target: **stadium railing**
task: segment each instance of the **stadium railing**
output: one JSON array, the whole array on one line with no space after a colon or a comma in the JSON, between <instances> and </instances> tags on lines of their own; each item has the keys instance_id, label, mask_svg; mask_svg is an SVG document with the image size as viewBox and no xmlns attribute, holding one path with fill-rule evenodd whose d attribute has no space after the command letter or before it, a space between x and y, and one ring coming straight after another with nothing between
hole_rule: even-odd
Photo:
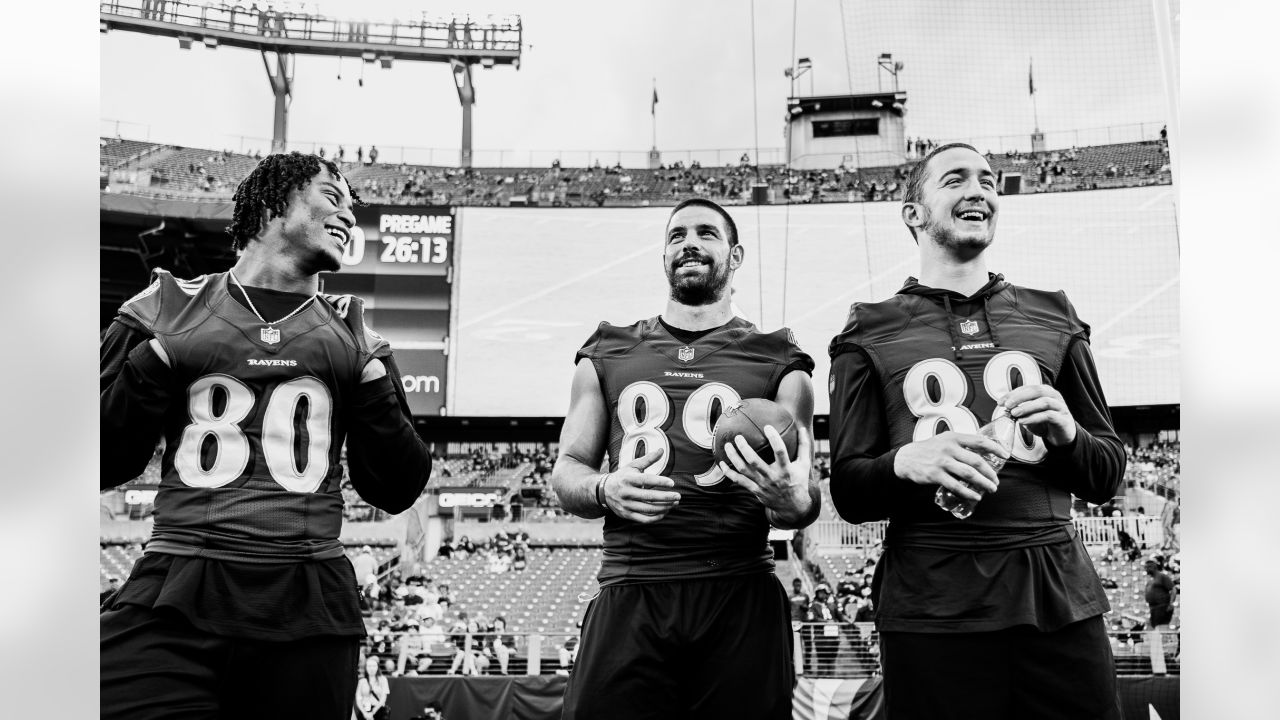
<instances>
[{"instance_id":1,"label":"stadium railing","mask_svg":"<svg viewBox=\"0 0 1280 720\"><path fill-rule=\"evenodd\" d=\"M816 678L857 678L878 675L881 671L880 663L879 636L872 623L793 623L794 659L801 674ZM1180 675L1180 629L1164 629L1156 631L1135 630L1109 633L1117 676ZM513 634L514 644L508 666L508 675L544 675L569 673L575 660L578 632ZM458 646L452 642L433 644L426 654L432 659L425 671L412 673L432 676L449 674ZM463 642L464 651L487 656L487 665L481 674L495 675L499 673L498 661L490 649L494 633L474 633ZM395 651L378 654L380 658L398 660L400 640L406 633L392 633ZM406 675L416 665L411 661L406 663Z\"/></svg>"}]
</instances>

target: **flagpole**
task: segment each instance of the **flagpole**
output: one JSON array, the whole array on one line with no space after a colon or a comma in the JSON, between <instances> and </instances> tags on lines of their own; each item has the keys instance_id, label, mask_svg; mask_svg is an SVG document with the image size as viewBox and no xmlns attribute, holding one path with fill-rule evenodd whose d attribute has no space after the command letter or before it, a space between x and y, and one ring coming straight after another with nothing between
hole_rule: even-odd
<instances>
[{"instance_id":1,"label":"flagpole","mask_svg":"<svg viewBox=\"0 0 1280 720\"><path fill-rule=\"evenodd\" d=\"M656 151L656 102L651 102L652 129L653 137L653 143L652 148ZM652 97L656 98L656 76L653 78Z\"/></svg>"},{"instance_id":2,"label":"flagpole","mask_svg":"<svg viewBox=\"0 0 1280 720\"><path fill-rule=\"evenodd\" d=\"M1033 66L1033 57L1029 63L1029 80L1030 92L1033 102L1033 113L1035 125L1035 131L1039 133L1038 118L1038 103L1035 92L1032 72Z\"/></svg>"}]
</instances>

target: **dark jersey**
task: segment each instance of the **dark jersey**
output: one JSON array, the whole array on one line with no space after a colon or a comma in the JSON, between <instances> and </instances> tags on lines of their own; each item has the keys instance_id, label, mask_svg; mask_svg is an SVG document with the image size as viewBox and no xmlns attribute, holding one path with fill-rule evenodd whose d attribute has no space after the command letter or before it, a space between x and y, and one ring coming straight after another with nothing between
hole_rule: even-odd
<instances>
[{"instance_id":1,"label":"dark jersey","mask_svg":"<svg viewBox=\"0 0 1280 720\"><path fill-rule=\"evenodd\" d=\"M990 298L985 316L979 302L968 306L973 315L951 315L932 297L900 294L884 302L855 304L846 330L832 342L832 353L861 351L870 359L882 389L891 446L897 447L947 431L974 433L992 418L997 398L1024 384L1054 384L1072 339L1087 337L1087 330L1063 295L1011 287ZM1020 428L1016 435L1011 457L1000 473L1000 491L982 500L968 520L958 520L931 502L936 486L917 486L892 512L894 539L900 543L1003 547L1062 539L1070 519L1070 493L1052 483L1053 465L1045 465L1046 449L1043 440ZM961 345L955 349L948 324L953 324ZM996 327L997 347L986 317Z\"/></svg>"},{"instance_id":2,"label":"dark jersey","mask_svg":"<svg viewBox=\"0 0 1280 720\"><path fill-rule=\"evenodd\" d=\"M351 483L365 500L390 512L401 512L417 499L430 473L430 454L414 430L389 346L364 326L359 299L321 296L288 321L271 326L281 332L277 340L245 305L227 292L225 274L183 281L157 270L155 283L125 306L102 338L102 488L111 487L138 475L161 435L167 438L162 481L157 497L157 521L146 551L111 604L173 609L202 630L230 636L283 641L322 635L363 635L353 567L335 540L341 517L341 499L335 500L337 454L345 425ZM249 287L255 304L271 317L282 317L307 296ZM388 376L360 384L360 369L373 356L385 363ZM170 368L144 345L152 337L161 342L174 366ZM188 432L200 433L196 449L181 447L192 440Z\"/></svg>"},{"instance_id":3,"label":"dark jersey","mask_svg":"<svg viewBox=\"0 0 1280 720\"><path fill-rule=\"evenodd\" d=\"M774 561L767 540L768 524L764 507L751 493L727 480L716 466L712 453L712 430L722 408L746 397L774 399L781 380L792 369L812 373L813 360L798 348L787 329L762 334L750 323L739 318L687 344L675 339L655 317L624 328L602 323L574 360L590 359L595 367L610 415L608 452L611 471L661 446L667 452L647 472L673 478L682 500L660 523L638 524L607 513L604 532L604 558L599 578L602 585L690 578L709 578L772 571Z\"/></svg>"},{"instance_id":4,"label":"dark jersey","mask_svg":"<svg viewBox=\"0 0 1280 720\"><path fill-rule=\"evenodd\" d=\"M910 284L887 302L855 304L846 330L832 341L832 498L841 515L852 522L889 518L884 555L876 570L876 616L882 630L977 631L1028 623L1048 630L1104 611L1108 604L1069 517L1072 491L1096 502L1117 492L1124 460L1088 352L1088 331L1064 295L1013 287L997 277L971 299ZM947 430L971 434L990 419L997 399L1017 386L1044 383L1059 389L1077 421L1077 440L1068 448L1048 448L1041 439L1020 428L997 493L984 497L968 520L957 520L932 502L936 487L903 481L891 470L897 448Z\"/></svg>"},{"instance_id":5,"label":"dark jersey","mask_svg":"<svg viewBox=\"0 0 1280 720\"><path fill-rule=\"evenodd\" d=\"M156 497L155 522L148 551L243 561L332 558L344 554L338 539L342 518L340 451L346 435L346 405L357 386L365 363L387 344L368 330L360 337L339 319L355 300L345 298L337 304L318 298L289 320L269 327L228 294L226 273L183 282L160 270L153 285L123 306L120 312L151 332L165 350L173 370L175 399L165 420L161 483Z\"/></svg>"}]
</instances>

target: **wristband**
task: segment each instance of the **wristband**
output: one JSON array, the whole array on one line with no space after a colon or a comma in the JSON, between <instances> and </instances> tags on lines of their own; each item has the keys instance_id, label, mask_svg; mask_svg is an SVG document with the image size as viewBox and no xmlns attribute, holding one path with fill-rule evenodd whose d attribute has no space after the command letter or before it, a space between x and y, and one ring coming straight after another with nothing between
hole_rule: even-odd
<instances>
[{"instance_id":1,"label":"wristband","mask_svg":"<svg viewBox=\"0 0 1280 720\"><path fill-rule=\"evenodd\" d=\"M603 509L607 510L609 509L604 495L604 486L606 481L609 476L609 473L605 473L597 483L595 487L595 498L598 505Z\"/></svg>"}]
</instances>

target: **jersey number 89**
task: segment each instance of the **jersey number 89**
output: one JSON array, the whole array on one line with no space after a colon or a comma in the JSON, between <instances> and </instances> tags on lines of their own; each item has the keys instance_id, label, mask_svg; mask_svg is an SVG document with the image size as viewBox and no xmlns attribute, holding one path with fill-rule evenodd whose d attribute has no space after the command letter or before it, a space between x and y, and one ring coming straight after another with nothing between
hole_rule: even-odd
<instances>
[{"instance_id":1,"label":"jersey number 89","mask_svg":"<svg viewBox=\"0 0 1280 720\"><path fill-rule=\"evenodd\" d=\"M908 372L903 381L904 397L909 409L918 418L913 435L913 441L925 440L939 433L944 422L951 431L971 434L977 432L981 424L966 405L970 385L964 371L951 361L943 358L932 358L916 363ZM1023 384L1041 384L1042 376L1038 365L1030 355L1019 351L1004 351L989 360L983 371L983 386L989 396L996 401L1012 390L1015 370L1022 376ZM1011 453L1016 460L1034 464L1042 460L1047 451L1041 438L1025 432L1015 433L1015 441ZM929 388L932 379L939 391L931 395Z\"/></svg>"},{"instance_id":2,"label":"jersey number 89","mask_svg":"<svg viewBox=\"0 0 1280 720\"><path fill-rule=\"evenodd\" d=\"M253 390L237 379L223 373L200 377L188 388L188 412L192 422L184 430L174 457L174 465L182 482L191 487L214 488L224 486L242 475L250 461L251 445L240 425L253 412L255 401ZM261 447L264 461L273 480L287 490L297 492L314 492L320 485L329 471L330 427L332 403L328 388L315 377L300 377L280 384L267 394L267 404L262 417ZM303 420L307 441L301 465L295 457L294 448L297 433L295 419L305 399L306 414ZM202 465L202 449L210 438L213 443L213 459L207 468ZM225 402L218 412L214 402L215 390L225 394Z\"/></svg>"},{"instance_id":3,"label":"jersey number 89","mask_svg":"<svg viewBox=\"0 0 1280 720\"><path fill-rule=\"evenodd\" d=\"M660 476L671 464L670 440L662 429L670 416L672 403L664 390L654 382L638 381L625 387L618 397L617 414L623 433L617 463L619 467L640 457L639 447L642 442L646 453L662 447L664 454L662 461L649 466L644 472ZM713 443L712 409L718 400L722 409L739 401L741 396L731 387L718 381L699 386L685 401L681 421L684 435L695 445L710 451ZM715 463L707 471L694 476L699 486L714 486L725 478L723 473ZM639 418L641 401L646 411L643 420Z\"/></svg>"}]
</instances>

